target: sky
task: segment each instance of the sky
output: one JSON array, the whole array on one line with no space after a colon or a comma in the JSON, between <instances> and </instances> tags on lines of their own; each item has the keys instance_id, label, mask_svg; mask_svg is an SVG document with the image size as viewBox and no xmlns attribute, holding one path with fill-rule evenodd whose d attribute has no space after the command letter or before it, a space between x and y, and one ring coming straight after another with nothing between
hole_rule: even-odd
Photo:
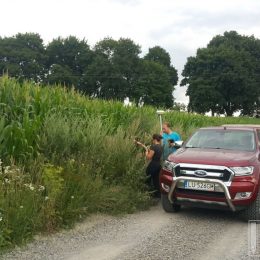
<instances>
[{"instance_id":1,"label":"sky","mask_svg":"<svg viewBox=\"0 0 260 260\"><path fill-rule=\"evenodd\" d=\"M254 36L260 39L260 0L159 0L44 0L0 0L0 36L4 37L27 32L39 33L45 44L60 36L65 37L72 35L80 39L85 39L91 47L106 37L111 37L117 41L120 37L132 39L135 43L141 45L142 55L146 54L151 47L159 46L165 49L171 56L172 65L178 70L180 80L181 74L188 57L196 55L196 49L205 47L213 37L226 31L234 30L243 35ZM186 88L177 86L174 95L177 102L187 103Z\"/></svg>"}]
</instances>

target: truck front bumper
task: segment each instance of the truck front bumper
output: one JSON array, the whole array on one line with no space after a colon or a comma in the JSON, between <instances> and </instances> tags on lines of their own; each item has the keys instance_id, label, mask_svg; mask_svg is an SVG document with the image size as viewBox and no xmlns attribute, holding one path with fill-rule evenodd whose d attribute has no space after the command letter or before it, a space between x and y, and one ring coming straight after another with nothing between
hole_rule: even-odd
<instances>
[{"instance_id":1,"label":"truck front bumper","mask_svg":"<svg viewBox=\"0 0 260 260\"><path fill-rule=\"evenodd\" d=\"M174 195L175 190L177 186L180 181L192 181L209 183L216 184L221 188L225 196L225 201L227 202L222 202L203 200L198 200L190 198L189 199L181 198L176 198L179 200L184 200L192 202L198 202L208 204L224 205L226 204L232 211L236 211L236 209L232 202L231 198L230 193L227 186L223 181L215 179L209 179L193 177L186 177L180 176L182 177L173 177L173 181L168 194L168 198L171 203L174 203L176 199Z\"/></svg>"}]
</instances>

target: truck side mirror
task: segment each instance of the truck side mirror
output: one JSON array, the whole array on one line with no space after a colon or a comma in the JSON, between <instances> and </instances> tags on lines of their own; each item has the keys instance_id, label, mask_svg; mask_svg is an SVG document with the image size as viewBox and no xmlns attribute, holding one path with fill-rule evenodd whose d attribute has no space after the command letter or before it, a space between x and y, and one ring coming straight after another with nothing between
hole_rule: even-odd
<instances>
[{"instance_id":1,"label":"truck side mirror","mask_svg":"<svg viewBox=\"0 0 260 260\"><path fill-rule=\"evenodd\" d=\"M183 144L185 142L181 141L175 141L174 147L175 146L177 149L180 148Z\"/></svg>"}]
</instances>

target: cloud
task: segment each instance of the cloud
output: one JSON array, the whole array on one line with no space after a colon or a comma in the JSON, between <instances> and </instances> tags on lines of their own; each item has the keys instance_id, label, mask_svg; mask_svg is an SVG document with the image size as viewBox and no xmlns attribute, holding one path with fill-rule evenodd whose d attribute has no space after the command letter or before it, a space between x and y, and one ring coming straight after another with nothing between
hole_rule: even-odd
<instances>
[{"instance_id":1,"label":"cloud","mask_svg":"<svg viewBox=\"0 0 260 260\"><path fill-rule=\"evenodd\" d=\"M141 3L141 0L111 0L111 2L119 3L123 5L128 5L135 6Z\"/></svg>"},{"instance_id":2,"label":"cloud","mask_svg":"<svg viewBox=\"0 0 260 260\"><path fill-rule=\"evenodd\" d=\"M236 30L240 34L248 35L249 36L253 35L258 38L260 38L260 28L259 24L260 20L260 3L250 1L244 2L239 1L230 3L224 3L220 0L218 6L208 6L208 3L204 2L205 6L200 4L204 1L195 1L189 6L185 7L181 4L179 4L178 8L173 6L164 12L164 21L161 25L151 29L149 33L150 42L160 41L160 45L166 49L171 55L173 65L177 68L180 80L181 78L181 73L187 60L187 57L196 55L197 48L206 47L211 39L218 34L222 34L226 31ZM176 99L182 102L187 102L188 100L186 96L185 97L186 88L181 87L177 87L175 93ZM187 4L188 1L182 1ZM209 4L213 4L211 0Z\"/></svg>"},{"instance_id":3,"label":"cloud","mask_svg":"<svg viewBox=\"0 0 260 260\"><path fill-rule=\"evenodd\" d=\"M173 65L177 68L180 76L187 58L195 55L198 48L207 46L208 42L217 34L222 34L226 31L235 30L242 35L253 35L260 39L260 0L220 0L216 1L202 0L99 0L92 1L78 0L56 0L10 0L1 2L1 10L0 23L4 25L0 29L0 36L9 36L21 32L36 32L40 34L46 43L59 36L66 37L72 34L81 39L85 38L92 47L98 41L108 36L118 40L120 37L129 38L141 46L144 53L157 44L170 53ZM184 88L177 88L176 93L176 99L187 100Z\"/></svg>"}]
</instances>

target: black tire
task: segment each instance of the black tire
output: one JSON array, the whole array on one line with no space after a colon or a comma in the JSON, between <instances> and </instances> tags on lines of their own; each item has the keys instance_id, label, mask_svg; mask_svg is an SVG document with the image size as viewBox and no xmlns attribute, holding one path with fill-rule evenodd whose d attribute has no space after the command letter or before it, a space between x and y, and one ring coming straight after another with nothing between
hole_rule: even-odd
<instances>
[{"instance_id":1,"label":"black tire","mask_svg":"<svg viewBox=\"0 0 260 260\"><path fill-rule=\"evenodd\" d=\"M169 201L168 196L167 194L161 194L161 198L162 206L165 212L171 213L180 211L181 207L181 205L175 204L173 204Z\"/></svg>"},{"instance_id":2,"label":"black tire","mask_svg":"<svg viewBox=\"0 0 260 260\"><path fill-rule=\"evenodd\" d=\"M260 191L259 191L256 199L247 209L242 212L242 216L246 221L253 220L260 220Z\"/></svg>"}]
</instances>

